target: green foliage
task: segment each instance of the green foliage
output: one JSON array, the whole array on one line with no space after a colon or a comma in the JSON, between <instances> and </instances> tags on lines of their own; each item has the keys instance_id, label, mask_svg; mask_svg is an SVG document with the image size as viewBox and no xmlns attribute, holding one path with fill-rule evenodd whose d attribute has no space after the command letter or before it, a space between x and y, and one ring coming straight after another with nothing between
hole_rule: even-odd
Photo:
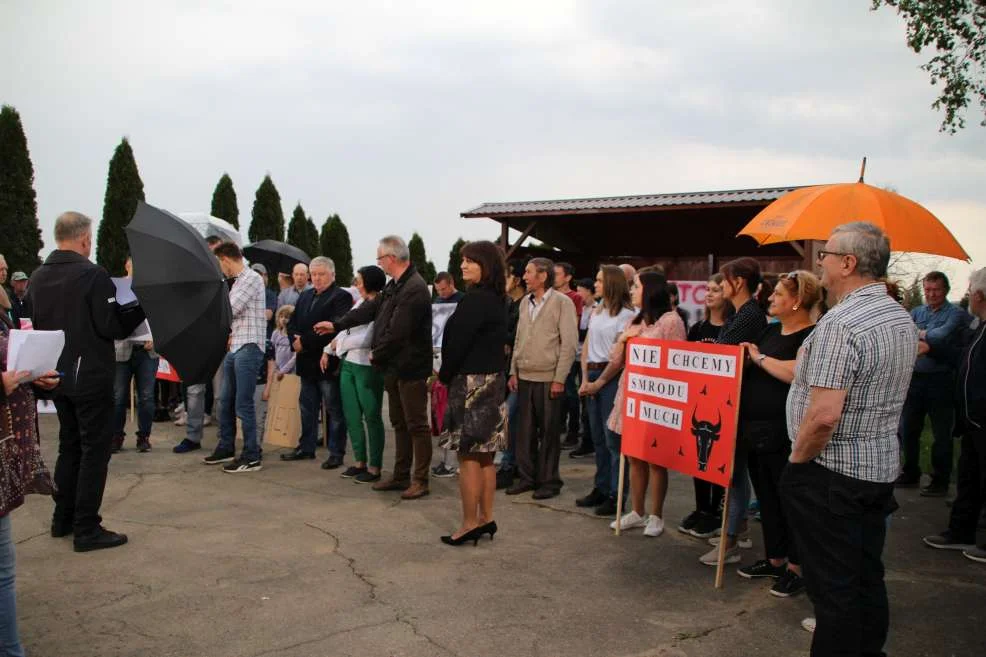
<instances>
[{"instance_id":1,"label":"green foliage","mask_svg":"<svg viewBox=\"0 0 986 657\"><path fill-rule=\"evenodd\" d=\"M336 269L336 279L340 285L349 286L354 278L353 259L351 245L348 230L338 214L332 214L326 220L323 226L319 240L320 244L321 254L332 259Z\"/></svg>"},{"instance_id":2,"label":"green foliage","mask_svg":"<svg viewBox=\"0 0 986 657\"><path fill-rule=\"evenodd\" d=\"M941 88L940 94L932 106L935 110L944 111L944 118L939 130L952 134L965 127L964 112L974 98L985 114L979 125L986 126L986 4L981 0L872 0L871 9L876 10L885 5L892 7L905 20L907 27L907 45L916 53L921 53L926 48L933 48L936 54L921 68L930 74L931 84Z\"/></svg>"},{"instance_id":3,"label":"green foliage","mask_svg":"<svg viewBox=\"0 0 986 657\"><path fill-rule=\"evenodd\" d=\"M224 173L218 182L213 194L211 208L211 216L225 220L237 228L239 228L237 199L232 180L228 174Z\"/></svg>"},{"instance_id":4,"label":"green foliage","mask_svg":"<svg viewBox=\"0 0 986 657\"><path fill-rule=\"evenodd\" d=\"M311 256L312 254L308 252L309 242L309 235L307 223L307 218L300 203L298 203L289 222L287 232L287 243L297 247Z\"/></svg>"},{"instance_id":5,"label":"green foliage","mask_svg":"<svg viewBox=\"0 0 986 657\"><path fill-rule=\"evenodd\" d=\"M901 285L902 305L909 311L918 306L924 304L923 291L922 276L916 275L908 286Z\"/></svg>"},{"instance_id":6,"label":"green foliage","mask_svg":"<svg viewBox=\"0 0 986 657\"><path fill-rule=\"evenodd\" d=\"M283 241L285 233L285 224L280 196L270 176L267 174L258 188L255 196L255 200L252 211L252 218L248 235L250 242L255 242L267 239Z\"/></svg>"},{"instance_id":7,"label":"green foliage","mask_svg":"<svg viewBox=\"0 0 986 657\"><path fill-rule=\"evenodd\" d=\"M36 197L33 185L34 173L20 116L13 107L5 105L0 110L0 233L2 240L0 251L5 257L9 267L9 275L16 271L23 271L29 275L40 263L39 254L43 244L38 226Z\"/></svg>"},{"instance_id":8,"label":"green foliage","mask_svg":"<svg viewBox=\"0 0 986 657\"><path fill-rule=\"evenodd\" d=\"M310 216L306 219L307 241L308 246L305 250L312 258L320 254L320 237L318 229Z\"/></svg>"},{"instance_id":9,"label":"green foliage","mask_svg":"<svg viewBox=\"0 0 986 657\"><path fill-rule=\"evenodd\" d=\"M447 271L451 274L455 282L457 289L461 290L465 288L461 272L461 257L460 253L461 249L466 243L460 236L453 245L450 251Z\"/></svg>"},{"instance_id":10,"label":"green foliage","mask_svg":"<svg viewBox=\"0 0 986 657\"><path fill-rule=\"evenodd\" d=\"M423 240L417 232L415 232L408 243L408 247L410 254L410 259L418 272L424 279L427 284L433 284L437 272L433 263L427 259L426 249Z\"/></svg>"},{"instance_id":11,"label":"green foliage","mask_svg":"<svg viewBox=\"0 0 986 657\"><path fill-rule=\"evenodd\" d=\"M125 137L117 147L110 162L103 211L103 216L98 229L97 242L97 263L105 268L111 275L118 276L125 274L124 267L129 248L124 229L132 219L136 210L137 202L145 200L144 190L132 149Z\"/></svg>"}]
</instances>

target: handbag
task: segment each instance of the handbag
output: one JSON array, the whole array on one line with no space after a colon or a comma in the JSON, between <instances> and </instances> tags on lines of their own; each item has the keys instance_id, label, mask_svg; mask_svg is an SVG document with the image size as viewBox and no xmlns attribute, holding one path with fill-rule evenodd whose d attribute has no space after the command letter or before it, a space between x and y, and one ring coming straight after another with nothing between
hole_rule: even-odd
<instances>
[{"instance_id":1,"label":"handbag","mask_svg":"<svg viewBox=\"0 0 986 657\"><path fill-rule=\"evenodd\" d=\"M42 459L38 442L32 435L18 435L14 432L13 415L9 398L0 404L0 516L4 516L23 504L25 495L32 493L51 494L55 491L51 477Z\"/></svg>"},{"instance_id":2,"label":"handbag","mask_svg":"<svg viewBox=\"0 0 986 657\"><path fill-rule=\"evenodd\" d=\"M771 421L751 420L742 423L740 436L742 441L748 450L758 454L775 453L790 447L790 442L784 422Z\"/></svg>"}]
</instances>

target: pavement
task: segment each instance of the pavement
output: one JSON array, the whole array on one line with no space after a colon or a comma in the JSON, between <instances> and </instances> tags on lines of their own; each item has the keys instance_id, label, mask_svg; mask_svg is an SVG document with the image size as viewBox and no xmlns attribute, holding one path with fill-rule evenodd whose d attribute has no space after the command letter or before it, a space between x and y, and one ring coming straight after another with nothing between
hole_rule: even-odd
<instances>
[{"instance_id":1,"label":"pavement","mask_svg":"<svg viewBox=\"0 0 986 657\"><path fill-rule=\"evenodd\" d=\"M639 529L614 537L607 522L575 508L574 499L589 491L593 462L562 457L563 494L544 503L496 494L496 540L455 548L441 544L438 537L457 529L459 518L457 479L433 480L429 498L404 502L394 493L378 493L319 468L319 460L285 464L268 448L262 472L231 475L200 462L215 444L215 427L206 428L205 450L180 456L170 452L184 432L170 423L156 423L150 453L138 454L130 437L123 452L113 457L103 507L105 525L128 534L131 542L122 548L84 554L73 553L70 540L48 536L51 500L34 496L12 516L17 553L18 612L22 639L30 656L388 657L575 656L579 657L807 656L811 638L799 625L812 610L805 596L784 600L768 595L769 582L742 580L730 566L722 590L713 589L714 569L697 562L708 546L675 530L676 522L691 510L694 495L688 479L673 474L666 510L667 532L658 538L644 537ZM986 567L954 553L925 548L920 537L944 529L948 511L942 499L926 499L909 489L898 494L901 507L891 523L885 559L891 603L890 656L986 656L986 632L981 625L986 597ZM46 461L54 467L58 419L47 414L40 421ZM759 523L752 523L753 549L743 551L746 564L763 554ZM393 462L392 437L389 433L385 469Z\"/></svg>"}]
</instances>

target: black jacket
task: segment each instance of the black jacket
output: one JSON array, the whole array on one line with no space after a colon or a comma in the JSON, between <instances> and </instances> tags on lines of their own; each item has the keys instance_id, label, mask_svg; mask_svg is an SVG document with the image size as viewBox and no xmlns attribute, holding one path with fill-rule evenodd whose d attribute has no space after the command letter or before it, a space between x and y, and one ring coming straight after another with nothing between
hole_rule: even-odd
<instances>
[{"instance_id":1,"label":"black jacket","mask_svg":"<svg viewBox=\"0 0 986 657\"><path fill-rule=\"evenodd\" d=\"M374 367L383 371L396 373L401 380L427 379L431 375L433 364L431 300L427 285L411 264L399 280L391 280L377 297L364 303L334 324L337 331L373 322L372 349L371 359Z\"/></svg>"},{"instance_id":2,"label":"black jacket","mask_svg":"<svg viewBox=\"0 0 986 657\"><path fill-rule=\"evenodd\" d=\"M11 317L15 328L20 328L19 319L30 319L32 315L31 303L29 298L26 294L23 300L18 298L12 293L10 294L11 310Z\"/></svg>"},{"instance_id":3,"label":"black jacket","mask_svg":"<svg viewBox=\"0 0 986 657\"><path fill-rule=\"evenodd\" d=\"M109 404L112 398L115 364L114 339L123 339L130 335L145 318L143 310L138 307L122 311L115 298L115 287L106 271L80 255L71 251L55 250L48 257L44 264L32 273L27 296L33 308L32 323L36 330L64 330L66 343L58 362L58 370L64 374L56 394L72 397L106 395Z\"/></svg>"},{"instance_id":4,"label":"black jacket","mask_svg":"<svg viewBox=\"0 0 986 657\"><path fill-rule=\"evenodd\" d=\"M965 345L959 363L957 375L957 392L956 433L959 434L976 430L986 429L986 321L981 321L975 332L966 328L963 341Z\"/></svg>"},{"instance_id":5,"label":"black jacket","mask_svg":"<svg viewBox=\"0 0 986 657\"><path fill-rule=\"evenodd\" d=\"M505 304L505 298L489 288L472 287L461 300L445 326L442 343L442 363L438 378L445 384L450 383L453 377L460 374L488 374L502 372L508 326L508 309Z\"/></svg>"},{"instance_id":6,"label":"black jacket","mask_svg":"<svg viewBox=\"0 0 986 657\"><path fill-rule=\"evenodd\" d=\"M299 296L294 312L287 326L287 333L292 342L295 336L301 336L302 351L296 354L296 373L303 378L323 378L319 363L324 347L333 340L334 334L317 335L313 329L315 324L322 321L337 322L350 310L353 304L353 299L349 292L334 284L318 295L314 288L307 289Z\"/></svg>"}]
</instances>

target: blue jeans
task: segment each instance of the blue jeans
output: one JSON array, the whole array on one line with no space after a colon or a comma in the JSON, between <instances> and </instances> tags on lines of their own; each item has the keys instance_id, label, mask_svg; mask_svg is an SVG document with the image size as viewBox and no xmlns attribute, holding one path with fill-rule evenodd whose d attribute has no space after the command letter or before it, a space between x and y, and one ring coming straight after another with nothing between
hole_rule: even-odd
<instances>
[{"instance_id":1,"label":"blue jeans","mask_svg":"<svg viewBox=\"0 0 986 657\"><path fill-rule=\"evenodd\" d=\"M130 383L133 378L137 397L137 421L138 425L137 436L145 438L150 436L155 408L154 388L159 359L152 357L140 344L135 344L130 359L124 362L115 362L113 436L122 438L125 434L126 416L130 400Z\"/></svg>"},{"instance_id":2,"label":"blue jeans","mask_svg":"<svg viewBox=\"0 0 986 657\"><path fill-rule=\"evenodd\" d=\"M328 439L328 449L330 456L341 458L345 455L347 434L341 397L341 391L338 377L328 380L302 377L301 381L300 410L302 425L302 433L298 451L308 454L314 454L316 449L318 422L321 405L328 409L329 416Z\"/></svg>"},{"instance_id":3,"label":"blue jeans","mask_svg":"<svg viewBox=\"0 0 986 657\"><path fill-rule=\"evenodd\" d=\"M0 518L0 657L24 657L24 652L20 643L17 624L15 585L15 547L11 534L11 521L9 514Z\"/></svg>"},{"instance_id":4,"label":"blue jeans","mask_svg":"<svg viewBox=\"0 0 986 657\"><path fill-rule=\"evenodd\" d=\"M218 451L235 451L236 423L237 417L241 421L243 437L242 459L249 461L259 460L261 456L257 435L256 415L254 397L258 372L264 361L264 354L256 344L247 344L235 352L227 354L222 364L223 380L219 411L219 436Z\"/></svg>"},{"instance_id":5,"label":"blue jeans","mask_svg":"<svg viewBox=\"0 0 986 657\"><path fill-rule=\"evenodd\" d=\"M747 516L750 497L750 480L748 472L748 452L737 444L734 462L732 479L729 494L729 501L727 531L728 536L734 536L738 535L743 522Z\"/></svg>"},{"instance_id":6,"label":"blue jeans","mask_svg":"<svg viewBox=\"0 0 986 657\"><path fill-rule=\"evenodd\" d=\"M614 377L596 394L588 398L589 427L595 451L596 472L594 479L594 487L607 496L615 497L618 486L620 436L609 430L606 425L614 405L619 383L619 377ZM593 383L602 374L602 370L589 370L588 381ZM611 451L611 445L615 445L615 460Z\"/></svg>"},{"instance_id":7,"label":"blue jeans","mask_svg":"<svg viewBox=\"0 0 986 657\"><path fill-rule=\"evenodd\" d=\"M197 444L201 443L203 433L204 419L206 414L207 384L195 384L185 386L186 439Z\"/></svg>"},{"instance_id":8,"label":"blue jeans","mask_svg":"<svg viewBox=\"0 0 986 657\"><path fill-rule=\"evenodd\" d=\"M518 397L516 392L509 392L506 401L508 412L508 447L503 451L500 466L507 469L516 467L515 449L517 428L518 424Z\"/></svg>"}]
</instances>

